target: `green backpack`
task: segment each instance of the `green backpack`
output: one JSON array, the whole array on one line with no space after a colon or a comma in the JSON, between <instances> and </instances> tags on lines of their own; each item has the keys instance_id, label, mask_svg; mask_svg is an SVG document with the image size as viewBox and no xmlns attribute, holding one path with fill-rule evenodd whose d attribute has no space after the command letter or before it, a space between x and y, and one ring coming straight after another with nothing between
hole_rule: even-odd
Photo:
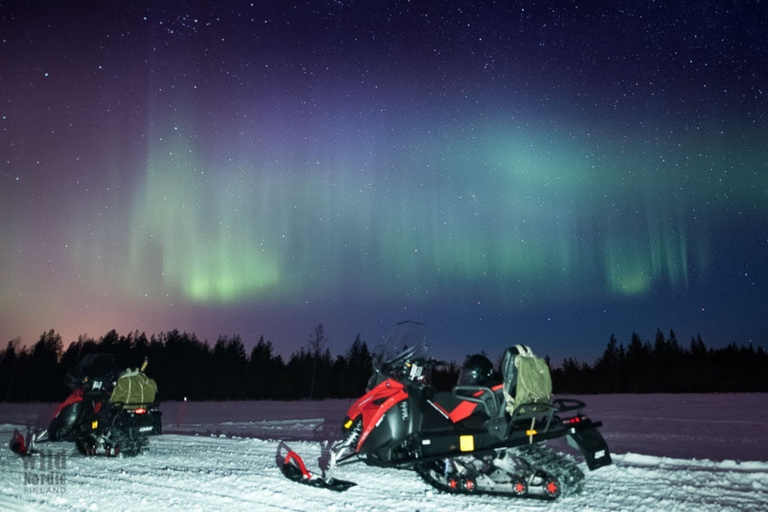
<instances>
[{"instance_id":1,"label":"green backpack","mask_svg":"<svg viewBox=\"0 0 768 512\"><path fill-rule=\"evenodd\" d=\"M527 403L546 404L551 404L552 386L550 371L546 361L542 358L535 356L529 347L524 345L516 345L506 350L502 363L502 370L504 381L504 394L506 401L506 409L509 414L513 414L515 408ZM525 412L524 408L520 408L520 412Z\"/></svg>"},{"instance_id":2,"label":"green backpack","mask_svg":"<svg viewBox=\"0 0 768 512\"><path fill-rule=\"evenodd\" d=\"M132 409L140 405L147 405L154 402L157 391L157 386L155 381L138 369L127 369L120 375L110 398L110 403L122 404L123 408Z\"/></svg>"}]
</instances>

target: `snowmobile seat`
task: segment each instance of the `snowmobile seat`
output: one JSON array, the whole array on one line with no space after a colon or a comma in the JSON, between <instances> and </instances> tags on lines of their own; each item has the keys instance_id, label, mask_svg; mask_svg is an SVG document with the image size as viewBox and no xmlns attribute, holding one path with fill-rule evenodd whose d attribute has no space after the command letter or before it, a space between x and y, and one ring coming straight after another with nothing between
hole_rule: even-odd
<instances>
[{"instance_id":1,"label":"snowmobile seat","mask_svg":"<svg viewBox=\"0 0 768 512\"><path fill-rule=\"evenodd\" d=\"M469 402L475 402L482 405L486 414L482 415L487 418L483 426L490 434L494 435L503 440L508 429L505 407L505 398L503 392L503 382L490 387L475 387L474 391L471 386L458 386L454 387L453 392L457 397Z\"/></svg>"},{"instance_id":2,"label":"snowmobile seat","mask_svg":"<svg viewBox=\"0 0 768 512\"><path fill-rule=\"evenodd\" d=\"M481 386L456 386L449 392L445 391L435 392L429 401L433 407L439 411L442 416L455 424L459 424L463 427L472 428L480 428L489 421L499 416L500 410L503 414L503 396L501 391L502 385L498 384L492 388Z\"/></svg>"}]
</instances>

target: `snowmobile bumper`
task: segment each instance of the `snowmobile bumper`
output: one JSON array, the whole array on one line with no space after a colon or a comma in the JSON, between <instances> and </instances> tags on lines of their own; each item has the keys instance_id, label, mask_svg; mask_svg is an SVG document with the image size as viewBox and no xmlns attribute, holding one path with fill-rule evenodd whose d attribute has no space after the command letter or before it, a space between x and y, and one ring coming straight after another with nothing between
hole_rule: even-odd
<instances>
[{"instance_id":1,"label":"snowmobile bumper","mask_svg":"<svg viewBox=\"0 0 768 512\"><path fill-rule=\"evenodd\" d=\"M162 434L162 413L159 409L158 404L156 403L148 406L122 410L118 414L118 418L115 422L128 431L134 436L137 435L158 435Z\"/></svg>"}]
</instances>

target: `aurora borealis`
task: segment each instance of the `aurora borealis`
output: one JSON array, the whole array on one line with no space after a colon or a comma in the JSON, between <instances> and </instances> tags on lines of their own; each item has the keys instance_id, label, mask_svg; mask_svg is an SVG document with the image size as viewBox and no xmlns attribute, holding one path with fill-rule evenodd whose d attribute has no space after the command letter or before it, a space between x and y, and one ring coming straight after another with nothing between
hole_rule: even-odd
<instances>
[{"instance_id":1,"label":"aurora borealis","mask_svg":"<svg viewBox=\"0 0 768 512\"><path fill-rule=\"evenodd\" d=\"M682 344L699 333L708 345L768 343L766 260L768 249L768 42L765 6L757 2L590 2L544 7L535 2L308 1L234 2L209 5L181 2L15 2L0 7L0 149L0 340L31 344L47 329L56 329L67 341L108 332L184 330L212 343L220 335L240 334L247 345L263 334L284 355L306 344L315 324L323 323L333 352L345 351L357 333L373 345L400 319L425 321L435 347L451 358L482 348L492 354L521 341L543 354L594 360L614 333L625 344L633 330L647 339L673 328Z\"/></svg>"}]
</instances>

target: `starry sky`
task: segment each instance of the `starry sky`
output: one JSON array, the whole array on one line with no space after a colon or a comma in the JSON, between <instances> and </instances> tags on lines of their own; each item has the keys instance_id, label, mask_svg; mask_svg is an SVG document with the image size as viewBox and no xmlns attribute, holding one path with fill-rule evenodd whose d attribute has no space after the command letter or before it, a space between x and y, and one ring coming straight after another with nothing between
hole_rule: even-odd
<instances>
[{"instance_id":1,"label":"starry sky","mask_svg":"<svg viewBox=\"0 0 768 512\"><path fill-rule=\"evenodd\" d=\"M321 322L332 353L344 354L357 334L373 346L401 319L426 322L434 356L452 360L482 349L494 356L513 343L525 343L556 361L568 356L591 362L601 355L612 333L626 346L633 331L652 342L656 331L674 331L683 346L699 333L708 347L737 343L768 347L768 10L760 1L456 1L395 0L206 2L0 0L0 342L33 343L50 328L68 341L107 333L186 331L212 343L221 335L239 334L248 347L262 335L286 356L304 346Z\"/></svg>"}]
</instances>

